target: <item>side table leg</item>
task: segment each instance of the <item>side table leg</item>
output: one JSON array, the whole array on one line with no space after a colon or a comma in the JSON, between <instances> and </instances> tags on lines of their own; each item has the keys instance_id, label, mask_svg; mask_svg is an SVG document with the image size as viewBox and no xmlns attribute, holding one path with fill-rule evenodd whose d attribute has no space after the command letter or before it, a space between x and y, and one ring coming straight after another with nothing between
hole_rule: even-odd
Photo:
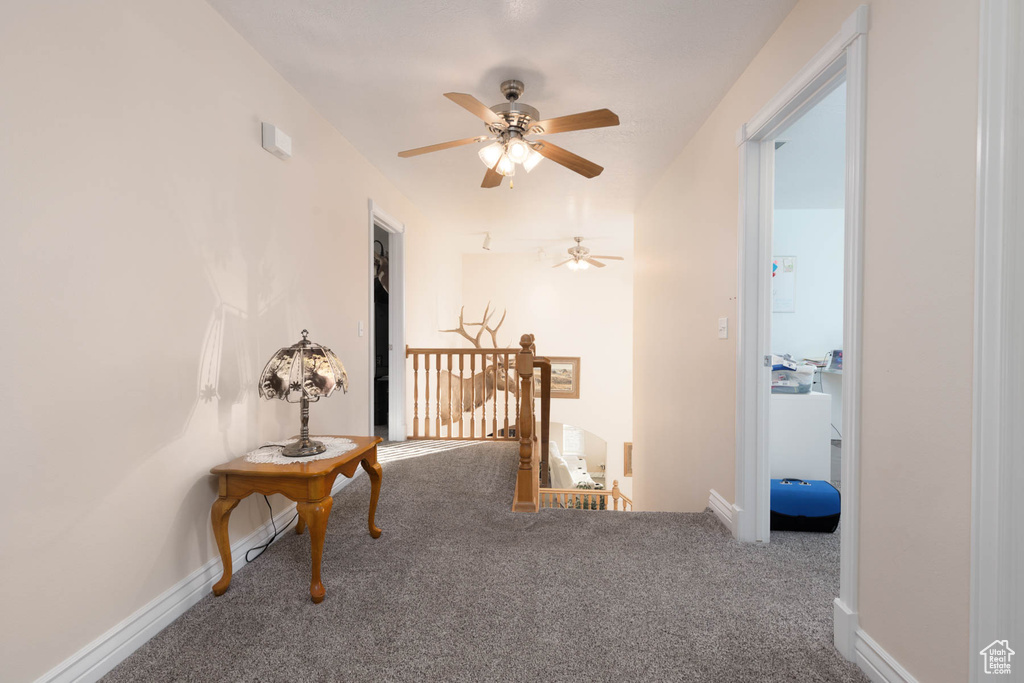
<instances>
[{"instance_id":1,"label":"side table leg","mask_svg":"<svg viewBox=\"0 0 1024 683\"><path fill-rule=\"evenodd\" d=\"M379 538L382 532L375 524L375 514L378 502L380 492L382 477L382 469L379 463L375 462L371 463L365 459L361 461L362 467L367 473L371 481L371 496L369 508L368 521L369 532L372 538Z\"/></svg>"},{"instance_id":2,"label":"side table leg","mask_svg":"<svg viewBox=\"0 0 1024 683\"><path fill-rule=\"evenodd\" d=\"M323 601L325 594L325 589L321 580L321 570L323 550L327 524L334 499L328 496L321 500L314 502L301 502L297 503L300 516L308 527L310 532L312 561L310 591L311 598L314 603L319 603Z\"/></svg>"},{"instance_id":3,"label":"side table leg","mask_svg":"<svg viewBox=\"0 0 1024 683\"><path fill-rule=\"evenodd\" d=\"M304 531L306 527L306 524L301 514L300 514L297 521L296 526L296 534L301 535Z\"/></svg>"},{"instance_id":4,"label":"side table leg","mask_svg":"<svg viewBox=\"0 0 1024 683\"><path fill-rule=\"evenodd\" d=\"M239 503L239 499L229 498L221 496L215 501L211 509L211 521L214 534L222 561L223 573L221 579L214 584L212 589L215 596L220 596L228 589L232 576L232 562L228 528L230 513Z\"/></svg>"}]
</instances>

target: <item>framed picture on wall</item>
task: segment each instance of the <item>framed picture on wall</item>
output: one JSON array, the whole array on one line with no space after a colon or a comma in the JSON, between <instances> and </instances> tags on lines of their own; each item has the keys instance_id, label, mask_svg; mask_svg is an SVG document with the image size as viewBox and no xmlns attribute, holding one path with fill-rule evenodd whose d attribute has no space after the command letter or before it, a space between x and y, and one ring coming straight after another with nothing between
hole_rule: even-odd
<instances>
[{"instance_id":1,"label":"framed picture on wall","mask_svg":"<svg viewBox=\"0 0 1024 683\"><path fill-rule=\"evenodd\" d=\"M796 256L774 256L772 262L772 281L773 312L780 313L795 313L795 288Z\"/></svg>"},{"instance_id":2,"label":"framed picture on wall","mask_svg":"<svg viewBox=\"0 0 1024 683\"><path fill-rule=\"evenodd\" d=\"M580 398L580 357L562 357L550 356L552 371L552 380L551 397L576 399ZM534 375L535 389L539 397L541 389L541 374L538 370Z\"/></svg>"},{"instance_id":3,"label":"framed picture on wall","mask_svg":"<svg viewBox=\"0 0 1024 683\"><path fill-rule=\"evenodd\" d=\"M624 445L624 477L633 477L632 464L632 460L633 446L632 442L626 442Z\"/></svg>"}]
</instances>

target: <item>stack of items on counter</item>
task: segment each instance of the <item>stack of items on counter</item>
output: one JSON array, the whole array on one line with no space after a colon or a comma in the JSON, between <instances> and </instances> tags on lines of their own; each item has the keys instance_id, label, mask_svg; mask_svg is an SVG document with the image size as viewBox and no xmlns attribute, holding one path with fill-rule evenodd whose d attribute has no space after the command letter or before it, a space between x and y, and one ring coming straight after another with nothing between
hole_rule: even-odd
<instances>
[{"instance_id":1,"label":"stack of items on counter","mask_svg":"<svg viewBox=\"0 0 1024 683\"><path fill-rule=\"evenodd\" d=\"M813 382L816 369L813 365L796 361L787 353L785 356L772 355L772 370L771 389L772 393L806 394L810 392Z\"/></svg>"},{"instance_id":2,"label":"stack of items on counter","mask_svg":"<svg viewBox=\"0 0 1024 683\"><path fill-rule=\"evenodd\" d=\"M840 493L827 481L807 481L793 478L771 479L770 502L770 528L774 530L823 532L832 533L838 527L840 515ZM814 364L796 362L789 354L782 356L772 355L772 393L795 394L808 394L811 390L816 369Z\"/></svg>"}]
</instances>

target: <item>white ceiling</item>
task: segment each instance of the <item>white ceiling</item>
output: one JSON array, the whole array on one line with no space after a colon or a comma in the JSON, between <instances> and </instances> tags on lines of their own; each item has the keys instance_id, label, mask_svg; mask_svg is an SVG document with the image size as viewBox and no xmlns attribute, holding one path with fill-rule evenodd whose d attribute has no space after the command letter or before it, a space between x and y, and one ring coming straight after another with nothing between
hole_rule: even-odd
<instances>
[{"instance_id":1,"label":"white ceiling","mask_svg":"<svg viewBox=\"0 0 1024 683\"><path fill-rule=\"evenodd\" d=\"M787 141L775 151L775 209L842 209L845 202L845 128L846 86L844 81L810 110L777 136L777 141Z\"/></svg>"},{"instance_id":2,"label":"white ceiling","mask_svg":"<svg viewBox=\"0 0 1024 683\"><path fill-rule=\"evenodd\" d=\"M358 149L434 221L461 234L491 232L497 246L515 237L524 250L544 244L528 238L565 238L578 234L631 245L634 209L650 185L679 152L793 6L796 0L471 0L210 0L211 4ZM408 159L395 156L402 150L486 133L483 122L441 96L447 91L468 92L489 105L503 101L498 84L507 77L521 79L526 87L521 101L536 107L545 118L608 107L620 116L621 126L553 135L552 141L605 167L602 176L588 180L546 159L529 175L519 171L514 188L480 189L484 170L473 145Z\"/></svg>"}]
</instances>

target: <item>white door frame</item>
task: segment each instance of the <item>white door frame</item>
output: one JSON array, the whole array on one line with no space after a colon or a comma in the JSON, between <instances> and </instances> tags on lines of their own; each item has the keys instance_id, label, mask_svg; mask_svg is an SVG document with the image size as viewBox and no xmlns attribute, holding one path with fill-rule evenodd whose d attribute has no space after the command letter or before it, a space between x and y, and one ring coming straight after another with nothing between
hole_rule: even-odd
<instances>
[{"instance_id":1,"label":"white door frame","mask_svg":"<svg viewBox=\"0 0 1024 683\"><path fill-rule=\"evenodd\" d=\"M1012 612L1020 603L1019 564L1024 547L1018 521L1013 519L1014 480L1021 477L1019 457L1015 464L1014 423L1024 411L1024 397L1020 394L1021 363L1014 328L1021 325L1024 302L1020 288L1024 275L1019 259L1024 249L1020 227L1021 209L1015 199L1024 175L1019 167L1024 136L1013 112L1024 98L1024 14L1019 4L1010 0L985 0L981 3L975 286L974 378L973 397L970 673L971 682L986 680L980 650L996 639L1007 639L1019 653L1024 645L1024 623Z\"/></svg>"},{"instance_id":2,"label":"white door frame","mask_svg":"<svg viewBox=\"0 0 1024 683\"><path fill-rule=\"evenodd\" d=\"M406 441L405 398L406 375L405 368L406 329L405 324L406 291L405 282L405 226L382 209L370 198L368 225L369 294L368 298L369 344L368 363L369 435L373 436L375 428L374 409L375 341L374 280L373 247L375 224L389 233L389 266L388 270L389 288L389 374L388 441Z\"/></svg>"},{"instance_id":3,"label":"white door frame","mask_svg":"<svg viewBox=\"0 0 1024 683\"><path fill-rule=\"evenodd\" d=\"M738 298L736 467L735 536L743 542L768 542L770 522L770 481L767 438L770 371L761 361L770 351L771 293L770 284L772 185L774 154L773 136L785 125L802 115L822 98L845 73L847 92L846 117L846 190L845 195L843 437L840 594L834 605L834 631L836 648L847 658L853 660L857 625L857 590L861 336L866 58L868 7L862 4L843 24L838 33L737 133L740 161L739 275Z\"/></svg>"}]
</instances>

